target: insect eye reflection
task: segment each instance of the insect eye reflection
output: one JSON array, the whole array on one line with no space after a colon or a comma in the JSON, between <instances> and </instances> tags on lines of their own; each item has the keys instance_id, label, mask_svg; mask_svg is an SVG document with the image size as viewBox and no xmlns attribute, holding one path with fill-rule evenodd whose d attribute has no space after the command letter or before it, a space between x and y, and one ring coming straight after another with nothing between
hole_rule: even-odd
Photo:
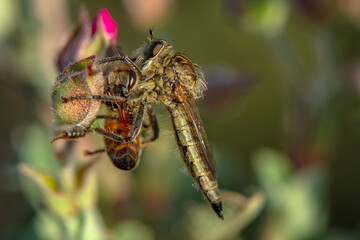
<instances>
[{"instance_id":1,"label":"insect eye reflection","mask_svg":"<svg viewBox=\"0 0 360 240\"><path fill-rule=\"evenodd\" d=\"M123 68L125 67L121 65L118 69L113 70L109 73L107 78L108 80L108 87L112 86L114 93L112 94L119 94L119 96L124 96L132 90L135 86L138 79L138 77L134 71L132 71Z\"/></svg>"},{"instance_id":2,"label":"insect eye reflection","mask_svg":"<svg viewBox=\"0 0 360 240\"><path fill-rule=\"evenodd\" d=\"M127 72L129 73L129 75L127 85L127 89L130 90L134 87L137 79L136 78L136 74L132 71Z\"/></svg>"},{"instance_id":3,"label":"insect eye reflection","mask_svg":"<svg viewBox=\"0 0 360 240\"><path fill-rule=\"evenodd\" d=\"M147 48L144 53L145 60L147 60L156 56L164 47L164 43L161 41L154 41L156 42L152 42Z\"/></svg>"}]
</instances>

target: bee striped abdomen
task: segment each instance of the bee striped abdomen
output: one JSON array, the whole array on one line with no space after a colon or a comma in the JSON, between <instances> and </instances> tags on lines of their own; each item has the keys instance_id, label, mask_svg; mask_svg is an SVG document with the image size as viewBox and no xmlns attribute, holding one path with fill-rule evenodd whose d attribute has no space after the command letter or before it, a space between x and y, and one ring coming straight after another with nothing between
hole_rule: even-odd
<instances>
[{"instance_id":1,"label":"bee striped abdomen","mask_svg":"<svg viewBox=\"0 0 360 240\"><path fill-rule=\"evenodd\" d=\"M105 137L104 140L106 148L106 152L113 163L117 168L124 170L130 170L134 169L137 165L139 161L140 149L140 145L139 136L132 141L125 141L121 142ZM124 139L128 136L129 132L129 126L126 125L121 121L115 119L111 119L106 121L105 125L105 129L110 132L119 136L123 137Z\"/></svg>"}]
</instances>

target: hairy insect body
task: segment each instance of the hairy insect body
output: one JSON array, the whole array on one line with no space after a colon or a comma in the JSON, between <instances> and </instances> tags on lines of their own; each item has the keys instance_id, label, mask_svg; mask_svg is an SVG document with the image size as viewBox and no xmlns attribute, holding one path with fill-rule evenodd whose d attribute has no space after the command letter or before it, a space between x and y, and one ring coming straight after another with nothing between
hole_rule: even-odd
<instances>
[{"instance_id":1,"label":"hairy insect body","mask_svg":"<svg viewBox=\"0 0 360 240\"><path fill-rule=\"evenodd\" d=\"M147 89L147 93L153 93L156 99L147 97L148 102L162 103L166 106L170 114L173 126L176 141L180 151L181 156L189 172L199 188L219 217L223 219L221 196L217 181L217 174L211 148L204 129L201 118L195 103L195 99L202 98L206 85L202 71L185 55L173 52L164 40L153 41L143 52L143 55L139 55L136 61L139 65L143 76L145 76L144 82L153 82L152 89Z\"/></svg>"},{"instance_id":2,"label":"hairy insect body","mask_svg":"<svg viewBox=\"0 0 360 240\"><path fill-rule=\"evenodd\" d=\"M140 133L133 141L126 141L129 135L132 123L133 118L130 114L123 109L118 109L120 113L120 119L106 119L104 127L105 131L116 135L122 137L125 141L118 141L108 137L104 137L104 141L106 149L107 154L114 165L118 168L122 170L132 170L138 165L141 151L140 146Z\"/></svg>"}]
</instances>

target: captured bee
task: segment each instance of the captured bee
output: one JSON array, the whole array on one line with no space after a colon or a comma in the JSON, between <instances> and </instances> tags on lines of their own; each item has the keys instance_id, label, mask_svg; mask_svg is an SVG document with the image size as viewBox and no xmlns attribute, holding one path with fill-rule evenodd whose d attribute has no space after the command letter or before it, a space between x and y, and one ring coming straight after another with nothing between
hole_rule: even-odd
<instances>
[{"instance_id":1,"label":"captured bee","mask_svg":"<svg viewBox=\"0 0 360 240\"><path fill-rule=\"evenodd\" d=\"M98 119L97 115L100 110L101 105L103 101L112 102L123 102L126 98L119 96L104 95L105 87L108 89L112 86L107 83L103 72L105 64L113 62L113 59L107 61L107 58L101 60L96 60L95 56L91 56L74 63L68 65L58 77L51 94L53 106L53 112L56 118L56 126L64 129L61 135L54 138L51 142L53 142L59 139L74 140L83 137L87 134L94 131L98 132L102 132L101 129L92 127L92 124ZM121 60L125 58L119 56L118 59ZM111 91L116 92L116 87Z\"/></svg>"},{"instance_id":2,"label":"captured bee","mask_svg":"<svg viewBox=\"0 0 360 240\"><path fill-rule=\"evenodd\" d=\"M113 60L102 59L102 61L96 60L95 56L91 56L75 63L69 64L58 77L53 88L51 95L53 106L53 112L56 118L56 124L57 128L64 128L62 134L54 138L51 143L59 139L74 140L83 137L87 134L94 131L102 133L102 129L92 127L92 124L98 119L97 115L100 110L101 105L103 101L114 102L118 101L123 102L125 99L119 96L114 96L104 95L105 87L109 89L110 85L106 83L106 79L104 76L104 64L112 61ZM122 60L125 57L117 57Z\"/></svg>"},{"instance_id":3,"label":"captured bee","mask_svg":"<svg viewBox=\"0 0 360 240\"><path fill-rule=\"evenodd\" d=\"M157 125L154 120L155 116L152 112L149 104L156 103L164 105L169 112L173 127L177 144L182 158L191 176L218 216L223 219L221 196L217 181L217 173L213 156L195 100L201 98L206 88L206 84L202 70L183 54L174 52L165 40L154 40L152 30L150 30L150 43L136 50L132 58L117 56L107 58L98 61L99 64L122 61L128 71L113 71L114 75L109 74L104 95L81 95L66 97L62 100L66 102L80 100L102 100L115 115L115 118L107 120L105 125L109 127L104 129L96 128L92 129L108 138L107 149L115 149L118 153L108 152L109 156L118 168L127 167L131 170L137 163L133 154L122 154L120 145L136 142L142 130L146 125L146 119L151 119L153 135L157 137ZM138 149L130 144L128 150ZM121 75L127 72L129 75ZM129 124L129 128L124 127ZM156 138L152 137L150 141Z\"/></svg>"},{"instance_id":4,"label":"captured bee","mask_svg":"<svg viewBox=\"0 0 360 240\"><path fill-rule=\"evenodd\" d=\"M98 150L93 152L86 152L87 155L106 151L106 152L110 159L116 167L122 170L132 170L138 165L141 153L141 148L151 142L158 138L159 132L158 124L154 113L150 105L146 105L146 109L140 109L140 112L145 111L145 119L142 121L135 121L137 107L131 102L104 101L108 109L107 115L101 115L97 118L105 118L104 130L98 129L97 131L104 135L105 149ZM107 96L116 95L124 97L128 94L135 85L138 77L135 73L128 68L125 64L123 64L111 69L106 81L105 93ZM144 139L140 132L134 132L134 129L146 131L150 130L152 132L152 136L148 139ZM133 126L137 123L141 123L143 125L139 127Z\"/></svg>"},{"instance_id":5,"label":"captured bee","mask_svg":"<svg viewBox=\"0 0 360 240\"><path fill-rule=\"evenodd\" d=\"M106 151L110 159L117 168L124 170L131 170L135 168L139 162L141 151L141 147L155 140L158 136L158 126L156 118L150 105L146 106L146 112L143 105L139 112L142 119L146 113L146 120L141 119L136 121L139 126L134 126L135 113L139 107L135 106L133 101L123 101L142 76L137 75L131 68L136 68L128 58L119 56L111 58L105 58L95 62L95 56L82 60L74 64L69 65L60 76L62 80L59 84L55 85L52 96L54 105L60 107L54 108L54 112L57 117L62 123L73 124L70 131L63 131L63 134L53 139L52 142L59 139L72 140L80 138L94 131L104 136L105 149L102 149L91 152L86 151L86 155L89 155ZM94 79L81 72L89 69L89 62L98 68L103 78L97 77L95 83L100 89L95 90L102 95L89 94L89 84L95 84L87 79ZM147 125L143 127L146 132L149 128L153 131L152 137L146 140L142 138L140 133L142 125ZM96 128L92 126L93 122L101 118L105 119L104 128ZM94 115L99 112L101 102L107 106L108 111L106 115ZM73 115L80 116L74 119L78 121L63 121L70 119ZM66 69L72 69L77 74L65 75L70 71ZM77 77L74 82L72 75ZM91 114L88 112L92 109ZM80 75L78 72L80 68Z\"/></svg>"},{"instance_id":6,"label":"captured bee","mask_svg":"<svg viewBox=\"0 0 360 240\"><path fill-rule=\"evenodd\" d=\"M121 137L125 140L121 141L118 141L108 137L104 137L104 140L106 152L110 159L117 168L124 170L131 170L135 168L138 164L140 159L141 150L140 146L141 140L141 134L139 134L134 140L130 141L126 141L125 139L128 138L133 120L133 115L132 111L128 111L120 106L117 110L120 117L120 119L112 119L110 118L105 120L104 130L108 132Z\"/></svg>"}]
</instances>

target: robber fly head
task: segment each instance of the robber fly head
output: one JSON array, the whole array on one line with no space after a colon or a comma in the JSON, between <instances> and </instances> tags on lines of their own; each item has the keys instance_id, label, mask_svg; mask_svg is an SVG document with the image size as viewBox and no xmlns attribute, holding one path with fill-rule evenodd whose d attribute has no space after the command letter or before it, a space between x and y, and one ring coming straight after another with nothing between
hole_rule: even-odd
<instances>
[{"instance_id":1,"label":"robber fly head","mask_svg":"<svg viewBox=\"0 0 360 240\"><path fill-rule=\"evenodd\" d=\"M144 51L144 59L147 60L158 57L161 53L165 52L168 46L167 42L164 40L155 40L150 43Z\"/></svg>"}]
</instances>

